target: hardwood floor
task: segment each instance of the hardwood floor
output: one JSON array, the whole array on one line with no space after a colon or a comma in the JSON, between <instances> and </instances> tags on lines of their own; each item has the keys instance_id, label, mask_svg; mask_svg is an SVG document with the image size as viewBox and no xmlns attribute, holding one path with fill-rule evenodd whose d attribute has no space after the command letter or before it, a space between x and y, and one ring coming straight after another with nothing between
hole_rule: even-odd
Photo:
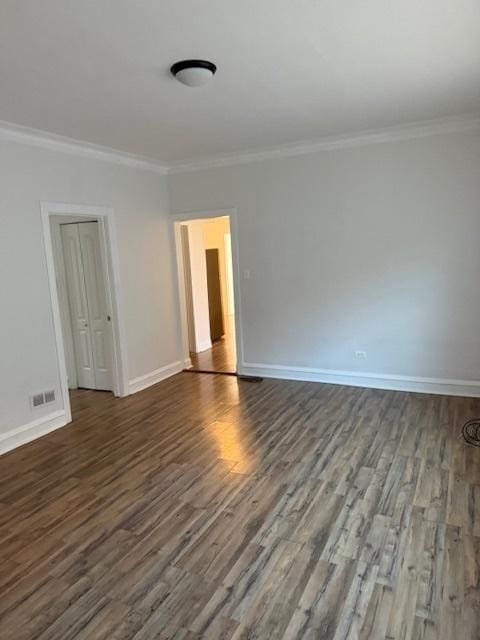
<instances>
[{"instance_id":1,"label":"hardwood floor","mask_svg":"<svg viewBox=\"0 0 480 640\"><path fill-rule=\"evenodd\" d=\"M74 423L0 458L0 637L4 640L37 640L271 639L468 640L480 637L480 450L465 446L459 436L464 421L480 415L480 400L269 380L253 385L231 377L182 374L126 399L89 391L73 393Z\"/></svg>"},{"instance_id":2,"label":"hardwood floor","mask_svg":"<svg viewBox=\"0 0 480 640\"><path fill-rule=\"evenodd\" d=\"M199 370L235 373L237 369L234 321L233 316L227 316L224 321L225 327L225 334L223 338L213 344L212 348L200 353L191 353L192 366L191 370L201 369Z\"/></svg>"}]
</instances>

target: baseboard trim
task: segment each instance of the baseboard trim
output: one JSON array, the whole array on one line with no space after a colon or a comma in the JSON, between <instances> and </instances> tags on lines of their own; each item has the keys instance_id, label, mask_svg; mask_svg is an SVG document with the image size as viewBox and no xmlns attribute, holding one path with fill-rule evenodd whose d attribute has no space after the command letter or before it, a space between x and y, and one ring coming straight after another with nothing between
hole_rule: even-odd
<instances>
[{"instance_id":1,"label":"baseboard trim","mask_svg":"<svg viewBox=\"0 0 480 640\"><path fill-rule=\"evenodd\" d=\"M387 375L371 373L343 371L302 367L295 367L243 362L240 372L245 375L253 375L281 379L318 382L370 388L433 394L449 395L469 397L480 397L480 381L405 376L401 375Z\"/></svg>"},{"instance_id":2,"label":"baseboard trim","mask_svg":"<svg viewBox=\"0 0 480 640\"><path fill-rule=\"evenodd\" d=\"M0 455L14 449L38 438L67 424L67 419L66 412L62 409L37 419L0 435Z\"/></svg>"},{"instance_id":3,"label":"baseboard trim","mask_svg":"<svg viewBox=\"0 0 480 640\"><path fill-rule=\"evenodd\" d=\"M129 393L133 394L151 386L181 371L183 368L182 362L178 361L178 362L171 363L165 366L155 370L149 373L138 377L129 381Z\"/></svg>"},{"instance_id":4,"label":"baseboard trim","mask_svg":"<svg viewBox=\"0 0 480 640\"><path fill-rule=\"evenodd\" d=\"M186 369L188 369L192 367L193 365L191 358L189 357L184 360L184 364L183 368Z\"/></svg>"},{"instance_id":5,"label":"baseboard trim","mask_svg":"<svg viewBox=\"0 0 480 640\"><path fill-rule=\"evenodd\" d=\"M212 348L212 344L211 340L205 340L196 345L197 353L199 353L203 352Z\"/></svg>"}]
</instances>

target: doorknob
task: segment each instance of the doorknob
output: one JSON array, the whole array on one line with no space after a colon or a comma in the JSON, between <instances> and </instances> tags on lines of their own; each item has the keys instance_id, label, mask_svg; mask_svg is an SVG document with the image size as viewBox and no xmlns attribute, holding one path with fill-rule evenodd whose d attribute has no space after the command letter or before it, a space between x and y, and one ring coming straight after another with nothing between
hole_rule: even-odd
<instances>
[{"instance_id":1,"label":"doorknob","mask_svg":"<svg viewBox=\"0 0 480 640\"><path fill-rule=\"evenodd\" d=\"M88 327L88 323L84 323L84 327Z\"/></svg>"}]
</instances>

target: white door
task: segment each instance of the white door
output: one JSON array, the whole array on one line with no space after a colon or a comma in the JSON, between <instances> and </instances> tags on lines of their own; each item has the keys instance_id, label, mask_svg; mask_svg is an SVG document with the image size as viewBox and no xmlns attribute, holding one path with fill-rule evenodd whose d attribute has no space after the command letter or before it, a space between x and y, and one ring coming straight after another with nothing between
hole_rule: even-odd
<instances>
[{"instance_id":1,"label":"white door","mask_svg":"<svg viewBox=\"0 0 480 640\"><path fill-rule=\"evenodd\" d=\"M93 353L93 358L96 388L102 390L112 390L111 320L107 304L106 281L100 243L98 222L79 223L80 245L82 254L87 296L87 303L89 315L89 323Z\"/></svg>"},{"instance_id":2,"label":"white door","mask_svg":"<svg viewBox=\"0 0 480 640\"><path fill-rule=\"evenodd\" d=\"M78 386L91 389L112 390L111 324L107 306L105 274L100 245L98 222L86 222L84 223L62 225L62 236L69 303L71 313L72 327L78 382Z\"/></svg>"}]
</instances>

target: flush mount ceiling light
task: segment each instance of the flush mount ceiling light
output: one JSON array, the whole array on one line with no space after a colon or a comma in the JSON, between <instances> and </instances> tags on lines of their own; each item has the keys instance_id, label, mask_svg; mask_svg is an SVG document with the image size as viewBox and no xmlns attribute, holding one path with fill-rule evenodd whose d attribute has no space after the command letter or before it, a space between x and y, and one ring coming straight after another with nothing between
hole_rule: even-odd
<instances>
[{"instance_id":1,"label":"flush mount ceiling light","mask_svg":"<svg viewBox=\"0 0 480 640\"><path fill-rule=\"evenodd\" d=\"M212 78L215 73L217 68L216 65L211 62L203 60L185 60L174 63L170 70L175 78L185 85L193 87L204 85Z\"/></svg>"}]
</instances>

